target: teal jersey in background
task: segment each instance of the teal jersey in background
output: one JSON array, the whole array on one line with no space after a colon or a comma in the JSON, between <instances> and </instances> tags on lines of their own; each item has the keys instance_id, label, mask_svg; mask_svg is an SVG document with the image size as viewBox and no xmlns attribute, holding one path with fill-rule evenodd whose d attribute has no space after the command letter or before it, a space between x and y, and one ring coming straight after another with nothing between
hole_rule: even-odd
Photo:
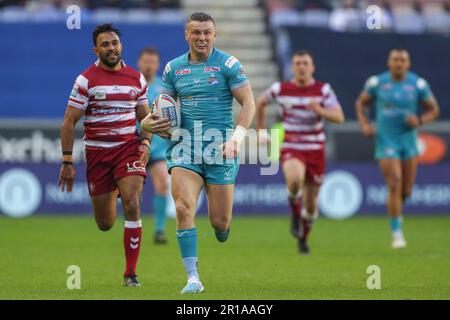
<instances>
[{"instance_id":1,"label":"teal jersey in background","mask_svg":"<svg viewBox=\"0 0 450 320\"><path fill-rule=\"evenodd\" d=\"M153 100L162 92L163 88L162 84L162 80L160 76L155 76L153 83L148 83L148 89L147 94L150 107L151 105L152 107Z\"/></svg>"},{"instance_id":2,"label":"teal jersey in background","mask_svg":"<svg viewBox=\"0 0 450 320\"><path fill-rule=\"evenodd\" d=\"M192 136L194 135L194 121L202 121L202 129L204 133L208 129L217 129L221 131L225 139L225 130L234 128L232 104L233 99L232 90L240 87L248 83L248 80L240 62L234 57L214 48L206 62L198 64L190 64L187 53L169 62L166 66L163 75L163 82L164 92L178 97L181 109L181 128L188 129ZM201 137L195 137L194 140L201 140Z\"/></svg>"},{"instance_id":3,"label":"teal jersey in background","mask_svg":"<svg viewBox=\"0 0 450 320\"><path fill-rule=\"evenodd\" d=\"M170 144L170 141L163 138L153 133L152 140L150 150L150 159L149 164L155 161L165 160L165 156L167 149ZM155 76L153 83L148 83L148 88L147 92L148 102L151 108L154 99L161 93L163 88L162 85L162 80L160 76ZM140 125L137 121L138 132L140 132Z\"/></svg>"},{"instance_id":4,"label":"teal jersey in background","mask_svg":"<svg viewBox=\"0 0 450 320\"><path fill-rule=\"evenodd\" d=\"M396 81L392 79L390 72L385 72L378 75L370 77L366 82L364 91L373 99L375 106L376 118L375 122L376 130L376 145L375 156L377 159L388 158L397 158L405 160L418 155L417 140L417 129L407 126L406 119L409 114L413 114L417 115L419 108L421 102L431 97L432 93L427 82L412 72L408 72L404 80L400 81Z\"/></svg>"},{"instance_id":5,"label":"teal jersey in background","mask_svg":"<svg viewBox=\"0 0 450 320\"><path fill-rule=\"evenodd\" d=\"M403 81L396 81L392 79L390 72L384 72L379 75L373 76L368 79L365 86L365 91L374 101L376 109L376 128L380 133L394 135L416 130L411 128L406 123L406 118L408 114L417 114L419 108L420 102L429 98L432 94L428 84L424 79L409 71Z\"/></svg>"}]
</instances>

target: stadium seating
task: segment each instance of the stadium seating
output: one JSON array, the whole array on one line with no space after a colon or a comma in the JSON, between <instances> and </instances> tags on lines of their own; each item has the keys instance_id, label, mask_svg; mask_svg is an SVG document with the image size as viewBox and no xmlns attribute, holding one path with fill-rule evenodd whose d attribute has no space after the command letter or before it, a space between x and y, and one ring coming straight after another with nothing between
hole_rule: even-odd
<instances>
[{"instance_id":1,"label":"stadium seating","mask_svg":"<svg viewBox=\"0 0 450 320\"><path fill-rule=\"evenodd\" d=\"M265 6L269 16L272 27L289 26L297 25L302 26L327 27L335 31L367 31L365 18L367 5L378 5L382 10L382 31L390 30L401 33L420 33L427 32L450 33L450 2L445 0L421 0L417 1L409 0L364 0L360 1L346 0L325 1L287 0L265 0Z\"/></svg>"}]
</instances>

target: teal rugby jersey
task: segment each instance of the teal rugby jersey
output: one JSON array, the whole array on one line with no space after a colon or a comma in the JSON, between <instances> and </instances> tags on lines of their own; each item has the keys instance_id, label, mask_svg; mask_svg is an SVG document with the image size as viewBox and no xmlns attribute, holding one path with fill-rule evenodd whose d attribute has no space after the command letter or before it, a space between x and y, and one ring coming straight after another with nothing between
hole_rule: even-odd
<instances>
[{"instance_id":1,"label":"teal rugby jersey","mask_svg":"<svg viewBox=\"0 0 450 320\"><path fill-rule=\"evenodd\" d=\"M400 81L396 81L392 79L390 72L385 72L378 75L370 77L366 82L365 86L365 90L369 96L373 99L376 107L376 123L377 133L391 135L407 133L416 130L409 127L406 122L406 118L408 114L417 114L420 102L429 98L432 94L428 83L422 78L411 72L408 72L404 80Z\"/></svg>"},{"instance_id":2,"label":"teal rugby jersey","mask_svg":"<svg viewBox=\"0 0 450 320\"><path fill-rule=\"evenodd\" d=\"M163 84L164 92L179 98L181 110L181 128L185 129L189 131L194 140L202 140L199 136L194 136L194 121L202 121L202 130L204 134L207 129L219 129L225 139L226 129L233 129L234 125L232 109L232 103L233 99L232 90L236 89L245 85L249 82L241 64L238 59L215 48L214 47L206 62L197 64L190 63L187 53L169 62L166 66L163 75Z\"/></svg>"},{"instance_id":3,"label":"teal rugby jersey","mask_svg":"<svg viewBox=\"0 0 450 320\"><path fill-rule=\"evenodd\" d=\"M170 141L163 138L155 134L152 136L152 140L150 148L150 157L149 164L155 161L164 160L167 148L169 147ZM152 107L153 101L161 92L163 90L161 77L156 76L153 82L147 84L147 95L149 106ZM140 132L140 123L137 121L138 132Z\"/></svg>"}]
</instances>

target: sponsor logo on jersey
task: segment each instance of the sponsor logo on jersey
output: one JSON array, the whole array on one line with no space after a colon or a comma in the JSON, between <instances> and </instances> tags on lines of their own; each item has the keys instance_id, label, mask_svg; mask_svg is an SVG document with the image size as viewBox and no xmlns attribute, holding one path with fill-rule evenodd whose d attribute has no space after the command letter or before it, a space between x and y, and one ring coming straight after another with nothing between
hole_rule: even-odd
<instances>
[{"instance_id":1,"label":"sponsor logo on jersey","mask_svg":"<svg viewBox=\"0 0 450 320\"><path fill-rule=\"evenodd\" d=\"M178 75L186 75L191 73L191 69L187 68L185 69L180 69L175 71L175 74Z\"/></svg>"},{"instance_id":2,"label":"sponsor logo on jersey","mask_svg":"<svg viewBox=\"0 0 450 320\"><path fill-rule=\"evenodd\" d=\"M75 85L72 90L70 95L72 96L70 97L77 97L78 93L78 85Z\"/></svg>"},{"instance_id":3,"label":"sponsor logo on jersey","mask_svg":"<svg viewBox=\"0 0 450 320\"><path fill-rule=\"evenodd\" d=\"M127 172L129 173L140 172L146 172L145 169L142 164L139 160L137 160L132 163L128 163L126 164L127 168Z\"/></svg>"},{"instance_id":4,"label":"sponsor logo on jersey","mask_svg":"<svg viewBox=\"0 0 450 320\"><path fill-rule=\"evenodd\" d=\"M130 97L134 100L136 100L138 96L138 94L137 90L133 89L130 89L128 93L129 93Z\"/></svg>"},{"instance_id":5,"label":"sponsor logo on jersey","mask_svg":"<svg viewBox=\"0 0 450 320\"><path fill-rule=\"evenodd\" d=\"M212 66L208 67L206 67L204 68L204 72L218 72L220 71L220 67Z\"/></svg>"},{"instance_id":6,"label":"sponsor logo on jersey","mask_svg":"<svg viewBox=\"0 0 450 320\"><path fill-rule=\"evenodd\" d=\"M381 84L381 89L384 90L388 90L392 88L392 84L390 83L386 83L382 85Z\"/></svg>"},{"instance_id":7,"label":"sponsor logo on jersey","mask_svg":"<svg viewBox=\"0 0 450 320\"><path fill-rule=\"evenodd\" d=\"M210 86L211 85L217 85L219 83L219 79L215 77L214 73L213 72L209 78L207 78L207 80Z\"/></svg>"},{"instance_id":8,"label":"sponsor logo on jersey","mask_svg":"<svg viewBox=\"0 0 450 320\"><path fill-rule=\"evenodd\" d=\"M232 68L234 64L238 62L238 59L233 56L231 56L226 60L225 64L228 68Z\"/></svg>"},{"instance_id":9,"label":"sponsor logo on jersey","mask_svg":"<svg viewBox=\"0 0 450 320\"><path fill-rule=\"evenodd\" d=\"M106 98L106 90L102 89L96 89L95 92L95 99L101 100L105 100Z\"/></svg>"},{"instance_id":10,"label":"sponsor logo on jersey","mask_svg":"<svg viewBox=\"0 0 450 320\"><path fill-rule=\"evenodd\" d=\"M92 113L105 115L110 114L122 112L127 112L130 110L127 108L115 107L117 108L110 108L106 109L102 108L92 108L91 111Z\"/></svg>"},{"instance_id":11,"label":"sponsor logo on jersey","mask_svg":"<svg viewBox=\"0 0 450 320\"><path fill-rule=\"evenodd\" d=\"M240 67L238 75L238 78L243 78L245 76L245 72L242 67Z\"/></svg>"}]
</instances>

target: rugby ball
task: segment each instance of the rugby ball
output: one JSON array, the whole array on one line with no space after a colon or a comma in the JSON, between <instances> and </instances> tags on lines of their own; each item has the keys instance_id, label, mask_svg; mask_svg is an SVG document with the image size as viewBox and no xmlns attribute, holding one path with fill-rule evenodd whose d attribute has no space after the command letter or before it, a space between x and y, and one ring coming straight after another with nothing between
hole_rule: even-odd
<instances>
[{"instance_id":1,"label":"rugby ball","mask_svg":"<svg viewBox=\"0 0 450 320\"><path fill-rule=\"evenodd\" d=\"M181 122L180 107L176 101L170 96L166 94L159 94L154 100L151 107L151 112L157 114L160 119L165 118L169 119L171 127L168 131L171 135L178 127L179 129Z\"/></svg>"}]
</instances>

